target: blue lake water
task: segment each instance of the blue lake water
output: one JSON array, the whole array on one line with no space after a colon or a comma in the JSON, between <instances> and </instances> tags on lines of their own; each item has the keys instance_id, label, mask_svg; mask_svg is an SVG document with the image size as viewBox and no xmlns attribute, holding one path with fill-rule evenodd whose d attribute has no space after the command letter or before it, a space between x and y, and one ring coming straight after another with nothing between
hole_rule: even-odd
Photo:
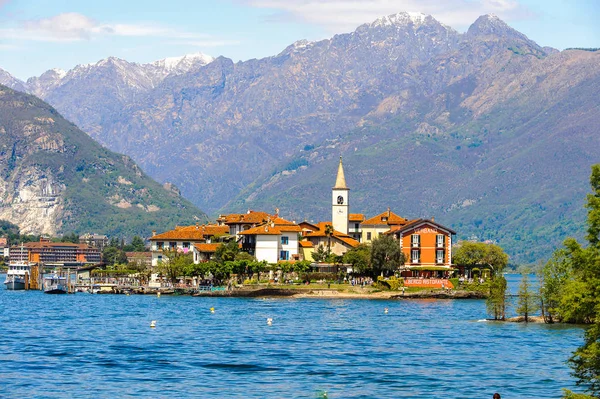
<instances>
[{"instance_id":1,"label":"blue lake water","mask_svg":"<svg viewBox=\"0 0 600 399\"><path fill-rule=\"evenodd\" d=\"M0 397L15 398L29 397L50 398L88 397L101 398L126 397L163 398L315 398L325 391L330 398L490 398L496 390L505 398L560 398L562 387L573 388L575 384L565 361L582 341L583 330L579 327L485 322L485 302L480 300L385 300L267 299L213 298L96 295L84 294L54 296L36 292L0 290ZM151 320L157 320L156 329L149 328ZM274 319L270 327L265 321L269 317ZM511 291L516 284L511 278Z\"/></svg>"}]
</instances>

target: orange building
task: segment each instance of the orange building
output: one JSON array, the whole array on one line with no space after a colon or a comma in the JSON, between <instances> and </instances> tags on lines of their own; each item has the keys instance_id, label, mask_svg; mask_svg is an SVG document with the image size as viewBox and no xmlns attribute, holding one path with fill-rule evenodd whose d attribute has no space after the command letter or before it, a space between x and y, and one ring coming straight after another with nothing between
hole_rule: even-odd
<instances>
[{"instance_id":1,"label":"orange building","mask_svg":"<svg viewBox=\"0 0 600 399\"><path fill-rule=\"evenodd\" d=\"M393 234L399 242L402 253L405 255L405 269L402 273L403 277L447 278L453 270L451 262L451 258L452 236L456 234L453 230L437 223L433 220L421 219L416 219L394 229L390 230L389 234Z\"/></svg>"},{"instance_id":2,"label":"orange building","mask_svg":"<svg viewBox=\"0 0 600 399\"><path fill-rule=\"evenodd\" d=\"M63 267L76 266L80 266L84 264L93 264L101 262L101 256L100 249L85 244L63 243L50 242L46 239L41 238L39 242L32 242L26 243L21 246L15 246L10 248L10 262L16 262L23 261L32 262L49 266L59 266Z\"/></svg>"}]
</instances>

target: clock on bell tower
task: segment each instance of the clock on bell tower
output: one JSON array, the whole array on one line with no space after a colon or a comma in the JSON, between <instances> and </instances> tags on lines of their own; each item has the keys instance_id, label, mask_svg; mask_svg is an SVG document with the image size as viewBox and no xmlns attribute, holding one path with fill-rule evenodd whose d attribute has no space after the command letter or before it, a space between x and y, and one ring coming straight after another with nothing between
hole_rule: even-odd
<instances>
[{"instance_id":1,"label":"clock on bell tower","mask_svg":"<svg viewBox=\"0 0 600 399\"><path fill-rule=\"evenodd\" d=\"M340 158L337 175L335 185L332 189L332 223L334 229L345 234L348 234L349 203L349 189L346 185L342 161L342 156Z\"/></svg>"}]
</instances>

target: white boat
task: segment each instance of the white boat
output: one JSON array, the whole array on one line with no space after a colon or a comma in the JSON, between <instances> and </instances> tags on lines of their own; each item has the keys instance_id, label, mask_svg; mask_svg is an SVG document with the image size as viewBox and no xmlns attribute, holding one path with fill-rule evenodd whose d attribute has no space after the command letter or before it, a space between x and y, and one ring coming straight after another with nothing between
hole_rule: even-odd
<instances>
[{"instance_id":1,"label":"white boat","mask_svg":"<svg viewBox=\"0 0 600 399\"><path fill-rule=\"evenodd\" d=\"M43 285L43 289L44 293L53 294L65 294L68 292L67 281L66 277L57 275L58 274L52 274L54 275L44 277Z\"/></svg>"},{"instance_id":2,"label":"white boat","mask_svg":"<svg viewBox=\"0 0 600 399\"><path fill-rule=\"evenodd\" d=\"M9 263L9 267L7 273L5 282L4 282L6 289L11 290L25 290L25 285L26 275L31 279L31 266L34 264L27 262L15 262L13 263Z\"/></svg>"}]
</instances>

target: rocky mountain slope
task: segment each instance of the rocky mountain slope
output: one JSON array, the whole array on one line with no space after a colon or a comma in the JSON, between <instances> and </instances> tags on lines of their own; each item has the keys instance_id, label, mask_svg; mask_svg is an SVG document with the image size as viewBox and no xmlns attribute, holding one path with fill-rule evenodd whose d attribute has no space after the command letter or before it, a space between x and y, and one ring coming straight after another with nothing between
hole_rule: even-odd
<instances>
[{"instance_id":1,"label":"rocky mountain slope","mask_svg":"<svg viewBox=\"0 0 600 399\"><path fill-rule=\"evenodd\" d=\"M104 60L93 66L75 68L57 83L37 92L105 146L132 156L147 173L161 181L172 181L182 188L184 196L211 212L278 207L292 218L329 218L329 194L337 157L344 156L350 182L353 212L377 213L388 206L408 217L431 216L458 229L462 237L497 240L509 250L516 261L531 261L545 256L565 235L576 233L583 218L582 199L586 191L590 164L598 161L598 103L596 95L600 73L599 52L544 49L494 16L481 16L463 35L425 15L400 13L360 26L353 32L317 42L297 41L274 57L235 63L224 57L155 79L140 66L116 59ZM34 90L30 79L25 89Z\"/></svg>"},{"instance_id":2,"label":"rocky mountain slope","mask_svg":"<svg viewBox=\"0 0 600 399\"><path fill-rule=\"evenodd\" d=\"M145 175L130 157L114 153L102 147L74 125L66 120L53 108L37 98L0 85L0 219L7 220L18 225L23 233L55 235L68 232L94 232L124 237L136 234L148 237L152 228L163 230L173 228L173 224L206 220L206 215L180 196L173 187L165 188Z\"/></svg>"}]
</instances>

